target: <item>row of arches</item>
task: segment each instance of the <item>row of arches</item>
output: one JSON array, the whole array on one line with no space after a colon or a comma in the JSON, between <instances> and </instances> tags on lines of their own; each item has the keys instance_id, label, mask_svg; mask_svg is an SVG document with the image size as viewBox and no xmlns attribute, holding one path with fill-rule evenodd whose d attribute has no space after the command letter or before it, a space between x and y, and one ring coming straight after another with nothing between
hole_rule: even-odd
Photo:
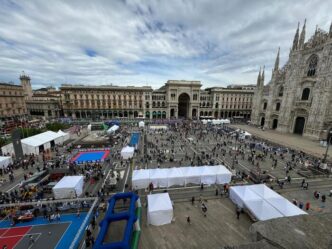
<instances>
[{"instance_id":1,"label":"row of arches","mask_svg":"<svg viewBox=\"0 0 332 249\"><path fill-rule=\"evenodd\" d=\"M128 110L120 111L100 111L96 110L98 111L77 111L73 112L69 111L67 112L67 116L72 117L73 115L77 118L97 118L95 119L104 118L135 118L139 117L139 112L137 111Z\"/></svg>"}]
</instances>

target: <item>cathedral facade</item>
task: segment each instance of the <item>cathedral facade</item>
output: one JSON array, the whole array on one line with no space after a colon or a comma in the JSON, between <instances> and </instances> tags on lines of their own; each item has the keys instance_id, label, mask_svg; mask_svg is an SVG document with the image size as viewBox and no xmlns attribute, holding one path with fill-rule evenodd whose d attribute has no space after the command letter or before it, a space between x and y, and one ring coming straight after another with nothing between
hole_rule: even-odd
<instances>
[{"instance_id":1,"label":"cathedral facade","mask_svg":"<svg viewBox=\"0 0 332 249\"><path fill-rule=\"evenodd\" d=\"M279 68L279 60L280 48L279 48L272 73L271 81L266 85L264 85L264 70L259 72L256 89L253 100L253 106L251 123L267 129L275 129L281 132L298 134L315 139L326 139L328 134L332 129L332 23L328 33L318 28L309 40L305 42L306 23L305 21L301 32L297 29L287 63L281 68Z\"/></svg>"}]
</instances>

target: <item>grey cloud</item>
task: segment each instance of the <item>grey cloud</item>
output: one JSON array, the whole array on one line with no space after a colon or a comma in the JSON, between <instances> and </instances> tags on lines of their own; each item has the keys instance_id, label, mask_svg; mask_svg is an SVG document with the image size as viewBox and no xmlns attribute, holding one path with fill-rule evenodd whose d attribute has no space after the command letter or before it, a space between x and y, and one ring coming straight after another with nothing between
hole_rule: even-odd
<instances>
[{"instance_id":1,"label":"grey cloud","mask_svg":"<svg viewBox=\"0 0 332 249\"><path fill-rule=\"evenodd\" d=\"M138 0L122 1L17 1L0 1L0 81L16 81L21 70L29 72L36 87L50 83L58 85L67 82L93 84L108 84L106 83L144 85L148 83L154 87L158 87L169 79L190 79L201 80L205 86L224 85L231 83L255 83L259 66L266 65L267 80L273 65L277 49L281 46L281 63L286 61L298 21L302 21L307 17L307 38L313 33L316 24L327 30L331 20L330 11L332 3L328 1L266 1L262 0L242 1L238 0L230 1L196 0L142 1ZM148 60L152 65L163 65L160 69L153 68L145 70L135 65ZM95 57L88 56L85 52L87 48L97 52Z\"/></svg>"}]
</instances>

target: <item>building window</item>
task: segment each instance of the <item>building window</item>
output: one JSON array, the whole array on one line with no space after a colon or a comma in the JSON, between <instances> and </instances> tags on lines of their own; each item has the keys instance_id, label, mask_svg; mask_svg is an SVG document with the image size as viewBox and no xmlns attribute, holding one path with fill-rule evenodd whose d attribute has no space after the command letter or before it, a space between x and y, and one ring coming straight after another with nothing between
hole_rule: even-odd
<instances>
[{"instance_id":1,"label":"building window","mask_svg":"<svg viewBox=\"0 0 332 249\"><path fill-rule=\"evenodd\" d=\"M280 109L280 107L281 105L279 101L277 104L276 102L276 111L279 111Z\"/></svg>"},{"instance_id":2,"label":"building window","mask_svg":"<svg viewBox=\"0 0 332 249\"><path fill-rule=\"evenodd\" d=\"M312 55L314 56L311 56L309 60L309 64L307 74L308 78L309 77L315 76L318 62L318 56L316 55Z\"/></svg>"},{"instance_id":3,"label":"building window","mask_svg":"<svg viewBox=\"0 0 332 249\"><path fill-rule=\"evenodd\" d=\"M266 110L267 108L267 102L264 102L263 106L263 110Z\"/></svg>"},{"instance_id":4,"label":"building window","mask_svg":"<svg viewBox=\"0 0 332 249\"><path fill-rule=\"evenodd\" d=\"M278 95L280 97L284 96L283 95L283 89L284 91L283 87L280 87Z\"/></svg>"},{"instance_id":5,"label":"building window","mask_svg":"<svg viewBox=\"0 0 332 249\"><path fill-rule=\"evenodd\" d=\"M308 100L309 98L310 93L310 89L308 88L304 88L306 89L303 89L301 100Z\"/></svg>"},{"instance_id":6,"label":"building window","mask_svg":"<svg viewBox=\"0 0 332 249\"><path fill-rule=\"evenodd\" d=\"M193 100L196 101L198 96L197 94L193 94Z\"/></svg>"},{"instance_id":7,"label":"building window","mask_svg":"<svg viewBox=\"0 0 332 249\"><path fill-rule=\"evenodd\" d=\"M217 109L219 105L218 104L217 102L215 105L216 110Z\"/></svg>"}]
</instances>

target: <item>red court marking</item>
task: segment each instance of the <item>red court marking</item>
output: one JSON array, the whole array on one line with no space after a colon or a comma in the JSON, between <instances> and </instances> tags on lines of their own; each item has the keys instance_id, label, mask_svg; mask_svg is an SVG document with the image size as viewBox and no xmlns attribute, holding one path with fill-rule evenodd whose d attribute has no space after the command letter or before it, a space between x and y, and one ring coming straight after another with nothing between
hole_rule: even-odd
<instances>
[{"instance_id":1,"label":"red court marking","mask_svg":"<svg viewBox=\"0 0 332 249\"><path fill-rule=\"evenodd\" d=\"M13 237L5 238L7 237L1 238L0 239L0 248L3 248L4 245L6 245L8 249L13 249L16 245L21 239L24 236L19 236L17 237Z\"/></svg>"},{"instance_id":2,"label":"red court marking","mask_svg":"<svg viewBox=\"0 0 332 249\"><path fill-rule=\"evenodd\" d=\"M2 234L2 237L14 236L25 235L31 228L31 226L27 226L25 227L19 227L9 228L7 232L4 234Z\"/></svg>"},{"instance_id":3,"label":"red court marking","mask_svg":"<svg viewBox=\"0 0 332 249\"><path fill-rule=\"evenodd\" d=\"M28 233L28 232L31 228L31 226L26 226L24 227L17 227L4 229L0 229L1 236L0 239L0 248L1 248L5 245L6 245L8 249L11 249L15 247L23 237L24 235Z\"/></svg>"},{"instance_id":4,"label":"red court marking","mask_svg":"<svg viewBox=\"0 0 332 249\"><path fill-rule=\"evenodd\" d=\"M106 150L102 158L103 160L109 155L110 151L108 150Z\"/></svg>"},{"instance_id":5,"label":"red court marking","mask_svg":"<svg viewBox=\"0 0 332 249\"><path fill-rule=\"evenodd\" d=\"M9 229L7 228L1 228L0 231L0 237Z\"/></svg>"}]
</instances>

